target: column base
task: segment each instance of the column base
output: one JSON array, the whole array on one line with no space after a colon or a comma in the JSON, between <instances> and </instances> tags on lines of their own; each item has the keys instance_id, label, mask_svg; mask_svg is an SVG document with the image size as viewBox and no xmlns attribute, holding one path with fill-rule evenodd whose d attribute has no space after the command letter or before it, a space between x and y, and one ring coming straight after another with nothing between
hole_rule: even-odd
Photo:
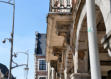
<instances>
[{"instance_id":1,"label":"column base","mask_svg":"<svg viewBox=\"0 0 111 79\"><path fill-rule=\"evenodd\" d=\"M73 79L91 79L90 75L87 73L74 73L72 74L71 74L70 78Z\"/></svg>"}]
</instances>

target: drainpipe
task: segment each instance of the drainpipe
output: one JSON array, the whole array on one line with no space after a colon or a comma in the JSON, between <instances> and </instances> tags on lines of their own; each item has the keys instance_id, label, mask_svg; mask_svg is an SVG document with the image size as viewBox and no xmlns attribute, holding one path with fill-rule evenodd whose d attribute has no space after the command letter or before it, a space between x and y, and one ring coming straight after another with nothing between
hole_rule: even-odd
<instances>
[{"instance_id":1,"label":"drainpipe","mask_svg":"<svg viewBox=\"0 0 111 79\"><path fill-rule=\"evenodd\" d=\"M67 69L65 69L64 72L64 79L67 79Z\"/></svg>"},{"instance_id":2,"label":"drainpipe","mask_svg":"<svg viewBox=\"0 0 111 79\"><path fill-rule=\"evenodd\" d=\"M91 67L90 66L91 70L91 79L101 79L100 66L99 55L98 51L97 38L96 23L95 8L95 0L86 0L87 12L87 20L88 26L87 24L88 30L88 34L89 48L90 61L90 65Z\"/></svg>"}]
</instances>

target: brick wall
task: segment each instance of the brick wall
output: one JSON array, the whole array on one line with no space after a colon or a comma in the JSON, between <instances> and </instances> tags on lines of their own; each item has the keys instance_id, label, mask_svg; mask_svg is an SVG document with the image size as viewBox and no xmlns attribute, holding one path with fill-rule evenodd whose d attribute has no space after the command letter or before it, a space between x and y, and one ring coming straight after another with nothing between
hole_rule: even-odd
<instances>
[{"instance_id":1,"label":"brick wall","mask_svg":"<svg viewBox=\"0 0 111 79\"><path fill-rule=\"evenodd\" d=\"M39 63L38 64L39 59L45 59L45 56L35 56L35 79L38 79L39 76L46 76L46 78L48 73L47 70L40 70L38 69Z\"/></svg>"}]
</instances>

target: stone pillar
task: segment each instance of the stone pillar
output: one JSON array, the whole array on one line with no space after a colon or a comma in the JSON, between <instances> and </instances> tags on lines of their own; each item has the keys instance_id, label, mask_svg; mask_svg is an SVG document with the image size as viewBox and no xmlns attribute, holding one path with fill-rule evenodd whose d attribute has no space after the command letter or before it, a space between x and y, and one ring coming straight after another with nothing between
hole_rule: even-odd
<instances>
[{"instance_id":1,"label":"stone pillar","mask_svg":"<svg viewBox=\"0 0 111 79\"><path fill-rule=\"evenodd\" d=\"M78 54L77 50L75 50L74 61L74 73L77 73L78 69Z\"/></svg>"},{"instance_id":2,"label":"stone pillar","mask_svg":"<svg viewBox=\"0 0 111 79\"><path fill-rule=\"evenodd\" d=\"M67 79L67 69L65 69L64 72L64 79Z\"/></svg>"},{"instance_id":3,"label":"stone pillar","mask_svg":"<svg viewBox=\"0 0 111 79\"><path fill-rule=\"evenodd\" d=\"M95 0L86 0L87 12L87 21L88 33L89 51L90 60L90 64L91 68L90 66L91 70L91 79L101 79L100 66L99 56L98 52L97 37L97 33L96 35L97 32L96 27L96 23L95 8Z\"/></svg>"},{"instance_id":4,"label":"stone pillar","mask_svg":"<svg viewBox=\"0 0 111 79\"><path fill-rule=\"evenodd\" d=\"M52 66L51 70L52 74L51 72L51 79L55 79L54 72L54 68Z\"/></svg>"},{"instance_id":5,"label":"stone pillar","mask_svg":"<svg viewBox=\"0 0 111 79\"><path fill-rule=\"evenodd\" d=\"M52 79L50 77L50 72L51 74L50 70L51 72L50 63L49 61L48 63L48 79Z\"/></svg>"}]
</instances>

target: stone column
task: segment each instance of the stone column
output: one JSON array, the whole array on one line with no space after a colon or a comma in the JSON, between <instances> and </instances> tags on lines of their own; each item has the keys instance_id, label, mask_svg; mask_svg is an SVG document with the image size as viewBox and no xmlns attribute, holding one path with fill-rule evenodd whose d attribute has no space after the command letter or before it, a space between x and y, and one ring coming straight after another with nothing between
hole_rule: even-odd
<instances>
[{"instance_id":1,"label":"stone column","mask_svg":"<svg viewBox=\"0 0 111 79\"><path fill-rule=\"evenodd\" d=\"M87 12L87 20L88 34L88 38L89 44L88 42L89 46L89 50L90 60L90 64L91 68L90 66L91 70L91 79L101 79L100 66L99 56L98 52L97 37L97 33L96 35L97 32L96 27L96 23L95 8L95 0L86 0Z\"/></svg>"},{"instance_id":2,"label":"stone column","mask_svg":"<svg viewBox=\"0 0 111 79\"><path fill-rule=\"evenodd\" d=\"M54 72L54 68L52 66L51 71L51 76L52 74L51 79L55 79Z\"/></svg>"},{"instance_id":3,"label":"stone column","mask_svg":"<svg viewBox=\"0 0 111 79\"><path fill-rule=\"evenodd\" d=\"M51 71L50 73L51 69L50 66L50 62L48 62L48 79L50 79L50 75Z\"/></svg>"},{"instance_id":4,"label":"stone column","mask_svg":"<svg viewBox=\"0 0 111 79\"><path fill-rule=\"evenodd\" d=\"M74 73L77 73L78 69L78 53L76 49L75 51L75 55L73 56L74 58Z\"/></svg>"},{"instance_id":5,"label":"stone column","mask_svg":"<svg viewBox=\"0 0 111 79\"><path fill-rule=\"evenodd\" d=\"M64 72L64 79L67 79L67 69L65 69Z\"/></svg>"}]
</instances>

